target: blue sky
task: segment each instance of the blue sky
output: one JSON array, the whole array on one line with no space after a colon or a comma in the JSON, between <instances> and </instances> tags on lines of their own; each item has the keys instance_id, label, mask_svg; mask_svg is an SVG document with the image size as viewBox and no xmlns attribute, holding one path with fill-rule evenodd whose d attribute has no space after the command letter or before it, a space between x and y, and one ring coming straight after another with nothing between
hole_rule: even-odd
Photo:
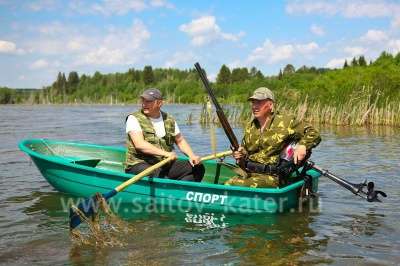
<instances>
[{"instance_id":1,"label":"blue sky","mask_svg":"<svg viewBox=\"0 0 400 266\"><path fill-rule=\"evenodd\" d=\"M157 67L191 68L197 60L206 69L210 79L214 79L223 63L231 67L256 67L267 75L277 74L286 64L291 63L297 68L303 65L334 68L341 67L345 59L363 55L369 60L373 60L384 50L394 54L400 51L400 1L344 0L323 1L319 0L289 1L206 1L139 0L65 1L50 0L14 1L0 0L0 86L24 88L38 88L49 85L54 81L58 72L76 71L80 74L93 74L96 70L104 73L125 72L130 68L142 69L146 65Z\"/></svg>"}]
</instances>

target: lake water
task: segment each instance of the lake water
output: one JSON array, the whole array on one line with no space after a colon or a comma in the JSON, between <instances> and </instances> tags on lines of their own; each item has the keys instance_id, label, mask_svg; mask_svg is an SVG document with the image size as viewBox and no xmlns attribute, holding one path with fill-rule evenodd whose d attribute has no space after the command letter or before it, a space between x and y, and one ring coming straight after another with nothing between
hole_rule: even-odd
<instances>
[{"instance_id":1,"label":"lake water","mask_svg":"<svg viewBox=\"0 0 400 266\"><path fill-rule=\"evenodd\" d=\"M77 141L109 145L124 145L125 138L124 129L125 115L136 110L137 106L97 106L0 106L0 264L9 265L33 264L56 265L84 265L89 264L110 265L178 265L187 264L226 265L317 264L348 265L398 265L400 261L400 130L391 128L321 128L323 142L314 150L312 158L317 164L355 183L360 182L366 178L375 181L376 187L386 192L390 196L381 203L369 203L345 190L326 178L320 178L318 210L274 215L233 215L217 213L194 214L186 213L178 214L174 213L146 214L126 218L131 226L137 229L130 238L127 246L110 248L76 247L70 241L68 227L69 217L60 202L69 196L56 191L47 183L27 156L18 150L17 145L20 140L27 138L42 138ZM196 122L200 107L193 105L169 105L164 108L177 118L182 132L196 153L206 155L211 153L209 129L203 128ZM228 150L229 144L222 130L217 128L217 145L219 151ZM195 116L190 126L186 122L189 112ZM242 128L235 128L238 138L242 136Z\"/></svg>"}]
</instances>

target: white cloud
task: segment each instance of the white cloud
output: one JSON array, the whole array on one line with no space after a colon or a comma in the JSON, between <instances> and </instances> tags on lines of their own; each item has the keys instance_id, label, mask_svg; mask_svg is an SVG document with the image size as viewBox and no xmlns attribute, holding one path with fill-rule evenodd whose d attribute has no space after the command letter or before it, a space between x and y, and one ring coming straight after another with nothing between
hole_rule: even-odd
<instances>
[{"instance_id":1,"label":"white cloud","mask_svg":"<svg viewBox=\"0 0 400 266\"><path fill-rule=\"evenodd\" d=\"M139 20L135 20L128 28L124 28L92 29L83 25L78 28L72 27L66 24L58 23L53 23L36 28L34 30L38 37L27 41L26 45L30 52L42 56L58 56L63 62L66 68L68 63L70 68L85 65L102 65L106 66L113 65L124 65L136 62L147 54L143 52L145 42L152 36L143 22Z\"/></svg>"},{"instance_id":2,"label":"white cloud","mask_svg":"<svg viewBox=\"0 0 400 266\"><path fill-rule=\"evenodd\" d=\"M221 31L220 27L216 24L216 20L214 16L204 16L197 19L192 20L189 24L182 24L179 28L181 31L187 33L192 39L191 41L194 46L201 46L212 42L213 41L220 39L232 41L237 41L244 35L244 31L237 34L225 33Z\"/></svg>"},{"instance_id":3,"label":"white cloud","mask_svg":"<svg viewBox=\"0 0 400 266\"><path fill-rule=\"evenodd\" d=\"M385 1L377 1L375 0L363 1L340 1L345 4L341 6L343 9L341 11L345 17L353 18L362 17L367 17L371 18L392 16L394 11L395 10L400 8L400 5L392 3Z\"/></svg>"},{"instance_id":4,"label":"white cloud","mask_svg":"<svg viewBox=\"0 0 400 266\"><path fill-rule=\"evenodd\" d=\"M227 66L231 69L238 68L242 66L243 65L240 60L235 60L235 61L228 63Z\"/></svg>"},{"instance_id":5,"label":"white cloud","mask_svg":"<svg viewBox=\"0 0 400 266\"><path fill-rule=\"evenodd\" d=\"M392 21L391 25L392 27L398 29L396 28L400 28L400 15L397 15Z\"/></svg>"},{"instance_id":6,"label":"white cloud","mask_svg":"<svg viewBox=\"0 0 400 266\"><path fill-rule=\"evenodd\" d=\"M124 65L133 63L139 60L143 55L142 51L144 43L149 39L151 35L144 24L139 20L135 20L131 28L124 30L125 29L112 30L105 36L98 36L93 39L97 42L84 45L86 51L82 52L81 56L78 56L75 64L78 65L86 64L93 65Z\"/></svg>"},{"instance_id":7,"label":"white cloud","mask_svg":"<svg viewBox=\"0 0 400 266\"><path fill-rule=\"evenodd\" d=\"M50 35L59 34L65 32L65 25L59 22L53 22L48 24L42 25L39 27L38 28L39 33L46 35Z\"/></svg>"},{"instance_id":8,"label":"white cloud","mask_svg":"<svg viewBox=\"0 0 400 266\"><path fill-rule=\"evenodd\" d=\"M151 0L150 3L151 6L156 7L164 7L170 9L176 8L174 6L174 5L164 0Z\"/></svg>"},{"instance_id":9,"label":"white cloud","mask_svg":"<svg viewBox=\"0 0 400 266\"><path fill-rule=\"evenodd\" d=\"M214 72L210 73L206 76L208 76L209 81L214 82L216 81L217 77L218 74Z\"/></svg>"},{"instance_id":10,"label":"white cloud","mask_svg":"<svg viewBox=\"0 0 400 266\"><path fill-rule=\"evenodd\" d=\"M292 1L287 4L285 9L288 14L304 14L302 13L309 14L315 14L313 13L321 14L335 15L338 11L338 8L336 4L332 2L322 1Z\"/></svg>"},{"instance_id":11,"label":"white cloud","mask_svg":"<svg viewBox=\"0 0 400 266\"><path fill-rule=\"evenodd\" d=\"M37 12L38 11L47 10L51 10L55 8L57 4L55 0L38 0L34 1L27 1L30 3L26 6L30 9Z\"/></svg>"},{"instance_id":12,"label":"white cloud","mask_svg":"<svg viewBox=\"0 0 400 266\"><path fill-rule=\"evenodd\" d=\"M311 43L303 44L296 44L295 47L298 52L302 54L309 54L313 52L318 50L319 49L319 45L318 44L314 42L309 42Z\"/></svg>"},{"instance_id":13,"label":"white cloud","mask_svg":"<svg viewBox=\"0 0 400 266\"><path fill-rule=\"evenodd\" d=\"M151 35L146 26L140 20L136 20L134 23L131 33L132 35L129 37L132 41L133 46L135 49L140 48L144 41L148 40L151 36Z\"/></svg>"},{"instance_id":14,"label":"white cloud","mask_svg":"<svg viewBox=\"0 0 400 266\"><path fill-rule=\"evenodd\" d=\"M400 39L396 39L398 40L391 40L388 44L388 46L392 53L396 53L400 52Z\"/></svg>"},{"instance_id":15,"label":"white cloud","mask_svg":"<svg viewBox=\"0 0 400 266\"><path fill-rule=\"evenodd\" d=\"M326 65L327 68L342 68L344 64L345 60L347 60L347 62L350 62L351 58L334 58L330 60Z\"/></svg>"},{"instance_id":16,"label":"white cloud","mask_svg":"<svg viewBox=\"0 0 400 266\"><path fill-rule=\"evenodd\" d=\"M66 42L65 37L61 36L60 36L59 40L56 36L52 38L41 38L33 39L28 43L27 44L29 47L29 51L32 53L39 53L45 55L55 55L62 54L66 52L66 45L65 47Z\"/></svg>"},{"instance_id":17,"label":"white cloud","mask_svg":"<svg viewBox=\"0 0 400 266\"><path fill-rule=\"evenodd\" d=\"M370 18L387 17L395 18L392 24L397 24L396 20L400 11L400 3L392 1L366 0L357 0L353 1L341 0L330 1L316 0L295 0L287 3L286 8L286 12L289 14L304 14L311 15L309 14L330 15L328 16L339 15L349 18L359 18L366 17Z\"/></svg>"},{"instance_id":18,"label":"white cloud","mask_svg":"<svg viewBox=\"0 0 400 266\"><path fill-rule=\"evenodd\" d=\"M84 64L97 65L108 65L123 64L126 58L124 52L120 49L111 49L108 47L99 47L92 51L91 51L85 55L84 54L83 60L80 62Z\"/></svg>"},{"instance_id":19,"label":"white cloud","mask_svg":"<svg viewBox=\"0 0 400 266\"><path fill-rule=\"evenodd\" d=\"M247 60L250 63L259 61L264 62L271 64L291 58L295 56L296 54L301 55L309 55L319 50L318 43L312 42L305 44L286 44L278 45L274 44L268 39L266 39L262 46L254 49L248 57Z\"/></svg>"},{"instance_id":20,"label":"white cloud","mask_svg":"<svg viewBox=\"0 0 400 266\"><path fill-rule=\"evenodd\" d=\"M125 15L131 12L141 12L147 9L152 8L163 8L172 9L176 7L166 0L151 0L147 1L143 0L104 0L98 3L90 4L88 2L75 0L76 1L70 2L69 7L72 11L81 13L82 14L101 14L106 16L121 15Z\"/></svg>"},{"instance_id":21,"label":"white cloud","mask_svg":"<svg viewBox=\"0 0 400 266\"><path fill-rule=\"evenodd\" d=\"M367 33L360 38L362 41L371 42L382 42L387 40L388 38L387 34L384 31L376 30L371 29L373 30L368 30Z\"/></svg>"},{"instance_id":22,"label":"white cloud","mask_svg":"<svg viewBox=\"0 0 400 266\"><path fill-rule=\"evenodd\" d=\"M30 68L35 70L39 69L43 69L48 67L49 65L49 63L44 59L40 59L34 62L30 65Z\"/></svg>"},{"instance_id":23,"label":"white cloud","mask_svg":"<svg viewBox=\"0 0 400 266\"><path fill-rule=\"evenodd\" d=\"M75 37L67 42L67 46L68 50L73 51L79 51L83 50L88 47L88 41L84 39L86 38L80 37Z\"/></svg>"},{"instance_id":24,"label":"white cloud","mask_svg":"<svg viewBox=\"0 0 400 266\"><path fill-rule=\"evenodd\" d=\"M349 47L345 47L344 50L346 53L354 57L354 56L358 56L363 55L367 52L367 49L363 47L357 46L347 46Z\"/></svg>"},{"instance_id":25,"label":"white cloud","mask_svg":"<svg viewBox=\"0 0 400 266\"><path fill-rule=\"evenodd\" d=\"M98 3L94 4L91 6L91 10L95 13L99 13L105 15L114 15L112 14L120 15L124 15L130 12L131 11L138 12L142 11L147 8L147 4L142 0L131 0L127 1L123 0L104 0L103 2L98 4Z\"/></svg>"},{"instance_id":26,"label":"white cloud","mask_svg":"<svg viewBox=\"0 0 400 266\"><path fill-rule=\"evenodd\" d=\"M1 40L0 41L0 53L15 53L17 51L16 44L12 42Z\"/></svg>"},{"instance_id":27,"label":"white cloud","mask_svg":"<svg viewBox=\"0 0 400 266\"><path fill-rule=\"evenodd\" d=\"M310 30L312 33L318 36L322 36L326 34L325 33L324 29L320 26L313 24L312 26L311 24Z\"/></svg>"},{"instance_id":28,"label":"white cloud","mask_svg":"<svg viewBox=\"0 0 400 266\"><path fill-rule=\"evenodd\" d=\"M196 60L196 57L193 52L176 52L172 57L172 58L168 60L165 64L165 67L174 67L180 64L185 63L192 62Z\"/></svg>"}]
</instances>

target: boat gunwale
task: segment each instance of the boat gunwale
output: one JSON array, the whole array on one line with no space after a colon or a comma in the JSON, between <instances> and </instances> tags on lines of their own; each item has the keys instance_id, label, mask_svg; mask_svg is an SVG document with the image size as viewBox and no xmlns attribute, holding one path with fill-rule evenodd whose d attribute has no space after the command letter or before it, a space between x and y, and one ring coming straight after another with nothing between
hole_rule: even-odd
<instances>
[{"instance_id":1,"label":"boat gunwale","mask_svg":"<svg viewBox=\"0 0 400 266\"><path fill-rule=\"evenodd\" d=\"M119 176L127 180L133 177L132 175L124 173L105 169L101 169L78 164L73 164L73 162L61 156L53 155L46 155L35 151L29 148L28 145L34 143L41 142L44 144L57 144L66 145L83 146L110 150L125 151L125 148L118 146L106 146L89 143L65 141L52 140L41 138L34 138L30 139L23 139L18 145L21 151L22 151L30 156L39 158L46 161L49 161L56 164L79 169L91 172L114 176ZM220 190L237 191L249 192L267 194L282 194L296 189L304 184L303 179L287 186L280 188L258 188L234 186L229 186L222 184L218 184L177 180L161 178L152 178L152 182L155 182L163 184L173 184L191 187L207 187ZM141 180L149 182L149 178L146 176ZM188 157L179 156L179 159L185 159Z\"/></svg>"}]
</instances>

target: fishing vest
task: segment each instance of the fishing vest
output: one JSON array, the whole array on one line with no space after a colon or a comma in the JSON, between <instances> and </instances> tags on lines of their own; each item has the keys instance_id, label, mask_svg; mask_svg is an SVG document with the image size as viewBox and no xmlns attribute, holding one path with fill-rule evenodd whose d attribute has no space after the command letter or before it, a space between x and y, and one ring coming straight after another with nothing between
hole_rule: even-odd
<instances>
[{"instance_id":1,"label":"fishing vest","mask_svg":"<svg viewBox=\"0 0 400 266\"><path fill-rule=\"evenodd\" d=\"M246 125L243 141L243 145L248 154L248 159L255 162L265 164L275 164L279 163L279 155L286 144L293 139L298 139L301 137L292 126L293 126L294 118L293 116L285 116L278 114L274 114L271 118L270 126L265 128L263 132L260 131L260 126L257 119L254 119Z\"/></svg>"},{"instance_id":2,"label":"fishing vest","mask_svg":"<svg viewBox=\"0 0 400 266\"><path fill-rule=\"evenodd\" d=\"M144 139L146 141L159 148L169 152L173 151L173 145L175 142L175 121L173 117L161 111L161 113L164 123L165 132L165 136L161 138L158 137L149 118L140 111L129 114L134 116L138 121L141 127ZM136 150L130 137L128 133L126 143L127 149L125 165L126 168L133 165L143 162L146 162L150 164L154 164L164 159L162 156L158 156L146 154L140 151Z\"/></svg>"}]
</instances>

